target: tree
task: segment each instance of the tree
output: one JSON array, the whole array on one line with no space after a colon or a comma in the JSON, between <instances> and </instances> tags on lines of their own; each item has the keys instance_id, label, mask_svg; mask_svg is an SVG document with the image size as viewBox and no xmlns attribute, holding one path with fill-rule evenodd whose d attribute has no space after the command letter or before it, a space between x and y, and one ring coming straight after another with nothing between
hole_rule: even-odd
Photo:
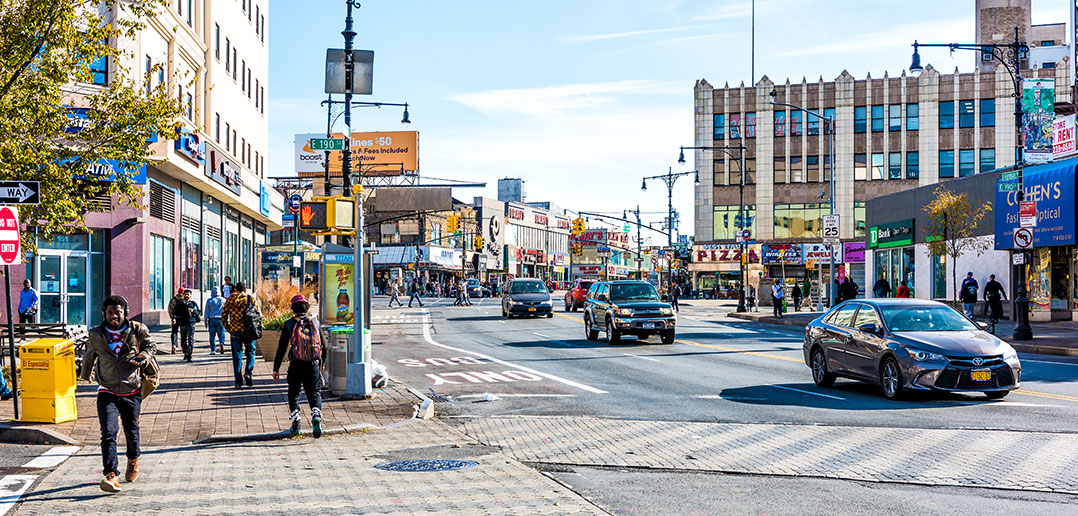
<instances>
[{"instance_id":1,"label":"tree","mask_svg":"<svg viewBox=\"0 0 1078 516\"><path fill-rule=\"evenodd\" d=\"M950 257L952 272L952 281L955 292L955 301L957 304L959 284L957 282L957 259L967 252L975 252L979 256L991 246L991 239L982 237L977 234L977 227L982 219L992 210L992 205L989 201L979 205L972 204L965 193L956 194L940 185L934 192L936 198L922 209L928 214L929 221L926 230L926 241L934 255L945 255Z\"/></svg>"},{"instance_id":2,"label":"tree","mask_svg":"<svg viewBox=\"0 0 1078 516\"><path fill-rule=\"evenodd\" d=\"M139 166L153 159L148 139L169 139L175 132L173 124L181 109L162 83L151 89L143 87L160 68L143 78L125 68L126 64L137 66L138 59L123 46L133 40L147 19L165 4L160 0L8 0L0 3L0 179L41 182L41 204L20 209L21 224L35 226L39 237L49 239L56 234L86 231L85 214L99 207L91 198L105 193L130 206L139 206L144 192L131 181ZM111 159L120 164L112 181L84 178L87 168L103 162ZM113 75L97 73L99 78L109 77L108 85L94 85L94 69L111 62ZM32 233L24 232L23 246L31 250L36 246Z\"/></svg>"}]
</instances>

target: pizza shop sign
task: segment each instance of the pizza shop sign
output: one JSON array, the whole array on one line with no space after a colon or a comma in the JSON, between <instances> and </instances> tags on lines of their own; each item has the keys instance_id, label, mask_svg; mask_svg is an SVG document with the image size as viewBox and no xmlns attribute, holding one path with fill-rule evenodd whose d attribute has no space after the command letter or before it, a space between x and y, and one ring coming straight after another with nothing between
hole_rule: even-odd
<instances>
[{"instance_id":1,"label":"pizza shop sign","mask_svg":"<svg viewBox=\"0 0 1078 516\"><path fill-rule=\"evenodd\" d=\"M694 253L693 258L695 263L717 262L720 263L740 263L742 253L739 247L732 247L728 248L697 249ZM748 248L748 261L757 263L761 260L755 248Z\"/></svg>"}]
</instances>

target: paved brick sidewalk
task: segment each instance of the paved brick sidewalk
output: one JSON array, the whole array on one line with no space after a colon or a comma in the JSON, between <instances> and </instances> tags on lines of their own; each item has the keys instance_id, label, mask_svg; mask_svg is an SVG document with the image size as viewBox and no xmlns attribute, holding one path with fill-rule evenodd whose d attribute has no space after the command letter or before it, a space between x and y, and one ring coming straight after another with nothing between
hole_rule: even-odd
<instances>
[{"instance_id":1,"label":"paved brick sidewalk","mask_svg":"<svg viewBox=\"0 0 1078 516\"><path fill-rule=\"evenodd\" d=\"M254 386L235 390L230 354L209 356L208 337L203 330L196 337L197 346L191 363L182 362L182 354L170 355L169 333L159 332L154 334L160 353L158 357L163 371L162 386L144 402L140 421L142 446L154 446L186 444L215 435L272 433L286 430L288 426L287 393L283 372L280 384L272 383L272 364L258 356L254 373ZM371 400L345 400L324 397L323 413L326 429L366 424L382 426L410 419L421 399L411 393L401 384L391 382L388 388L377 390ZM56 425L48 424L39 425L70 437L84 444L97 443L101 437L96 414L96 385L81 384L77 386L76 401L78 417L76 421ZM0 404L0 421L13 417L10 403ZM309 429L309 413L305 399L301 394L302 411L305 418L304 429Z\"/></svg>"},{"instance_id":2,"label":"paved brick sidewalk","mask_svg":"<svg viewBox=\"0 0 1078 516\"><path fill-rule=\"evenodd\" d=\"M969 430L928 430L900 428L630 421L574 417L502 417L462 420L462 429L483 444L497 447L522 462L591 466L663 468L737 473L819 477L871 481L1043 491L1078 494L1078 434Z\"/></svg>"},{"instance_id":3,"label":"paved brick sidewalk","mask_svg":"<svg viewBox=\"0 0 1078 516\"><path fill-rule=\"evenodd\" d=\"M233 514L256 515L335 514L498 514L539 515L607 514L562 485L490 448L479 444L438 421L416 420L409 423L359 434L314 439L306 438L270 442L222 444L144 450L139 481L123 485L123 494L105 495L98 487L101 463L96 447L86 447L64 463L25 496L15 515ZM389 472L373 467L388 460L449 459L477 461L477 466L457 471L435 472Z\"/></svg>"}]
</instances>

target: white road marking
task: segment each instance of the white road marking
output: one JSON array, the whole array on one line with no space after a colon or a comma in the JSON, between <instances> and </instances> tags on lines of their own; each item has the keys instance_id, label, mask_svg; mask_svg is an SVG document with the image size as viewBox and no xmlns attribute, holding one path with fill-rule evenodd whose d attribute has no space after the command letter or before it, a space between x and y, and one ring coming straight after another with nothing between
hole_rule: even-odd
<instances>
[{"instance_id":1,"label":"white road marking","mask_svg":"<svg viewBox=\"0 0 1078 516\"><path fill-rule=\"evenodd\" d=\"M8 475L0 478L0 516L5 514L14 507L22 495L26 492L37 477L36 475Z\"/></svg>"},{"instance_id":2,"label":"white road marking","mask_svg":"<svg viewBox=\"0 0 1078 516\"><path fill-rule=\"evenodd\" d=\"M502 320L498 321L502 324L506 324L506 321Z\"/></svg>"},{"instance_id":3,"label":"white road marking","mask_svg":"<svg viewBox=\"0 0 1078 516\"><path fill-rule=\"evenodd\" d=\"M597 394L606 394L606 391L592 387L576 382L553 375L498 359L490 356L459 348L453 347L438 343L432 339L430 331L430 325L425 321L423 325L423 335L426 342L435 346L486 359L496 363L515 368L519 370L526 371L561 383Z\"/></svg>"},{"instance_id":4,"label":"white road marking","mask_svg":"<svg viewBox=\"0 0 1078 516\"><path fill-rule=\"evenodd\" d=\"M79 446L58 446L52 448L25 464L25 467L34 468L49 468L54 467L60 464L69 457L79 450Z\"/></svg>"},{"instance_id":5,"label":"white road marking","mask_svg":"<svg viewBox=\"0 0 1078 516\"><path fill-rule=\"evenodd\" d=\"M521 393L517 394L495 393L489 393L501 397L555 397L557 398L572 397L578 396L574 394L527 394ZM457 399L484 398L485 394L471 394L467 395L460 395L454 397Z\"/></svg>"},{"instance_id":6,"label":"white road marking","mask_svg":"<svg viewBox=\"0 0 1078 516\"><path fill-rule=\"evenodd\" d=\"M771 387L793 391L816 396L845 401L846 398L828 395L809 391L778 385L768 385Z\"/></svg>"},{"instance_id":7,"label":"white road marking","mask_svg":"<svg viewBox=\"0 0 1078 516\"><path fill-rule=\"evenodd\" d=\"M1021 362L1026 362L1041 363L1059 365L1078 366L1078 362L1066 362L1050 361L1042 360L1024 359L1020 359Z\"/></svg>"},{"instance_id":8,"label":"white road marking","mask_svg":"<svg viewBox=\"0 0 1078 516\"><path fill-rule=\"evenodd\" d=\"M545 338L550 338L549 336L538 332L531 332L535 335Z\"/></svg>"},{"instance_id":9,"label":"white road marking","mask_svg":"<svg viewBox=\"0 0 1078 516\"><path fill-rule=\"evenodd\" d=\"M652 358L634 354L630 353L621 353L624 355L642 359L651 361L656 362L660 362L659 360Z\"/></svg>"}]
</instances>

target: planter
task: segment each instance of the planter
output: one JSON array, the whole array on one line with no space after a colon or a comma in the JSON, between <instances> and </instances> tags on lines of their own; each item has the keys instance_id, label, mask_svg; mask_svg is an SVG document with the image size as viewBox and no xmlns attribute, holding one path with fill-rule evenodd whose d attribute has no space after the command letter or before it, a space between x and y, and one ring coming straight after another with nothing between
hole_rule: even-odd
<instances>
[{"instance_id":1,"label":"planter","mask_svg":"<svg viewBox=\"0 0 1078 516\"><path fill-rule=\"evenodd\" d=\"M281 332L276 330L263 330L263 334L261 338L256 341L256 354L261 355L265 361L273 361L275 357L279 342Z\"/></svg>"}]
</instances>

